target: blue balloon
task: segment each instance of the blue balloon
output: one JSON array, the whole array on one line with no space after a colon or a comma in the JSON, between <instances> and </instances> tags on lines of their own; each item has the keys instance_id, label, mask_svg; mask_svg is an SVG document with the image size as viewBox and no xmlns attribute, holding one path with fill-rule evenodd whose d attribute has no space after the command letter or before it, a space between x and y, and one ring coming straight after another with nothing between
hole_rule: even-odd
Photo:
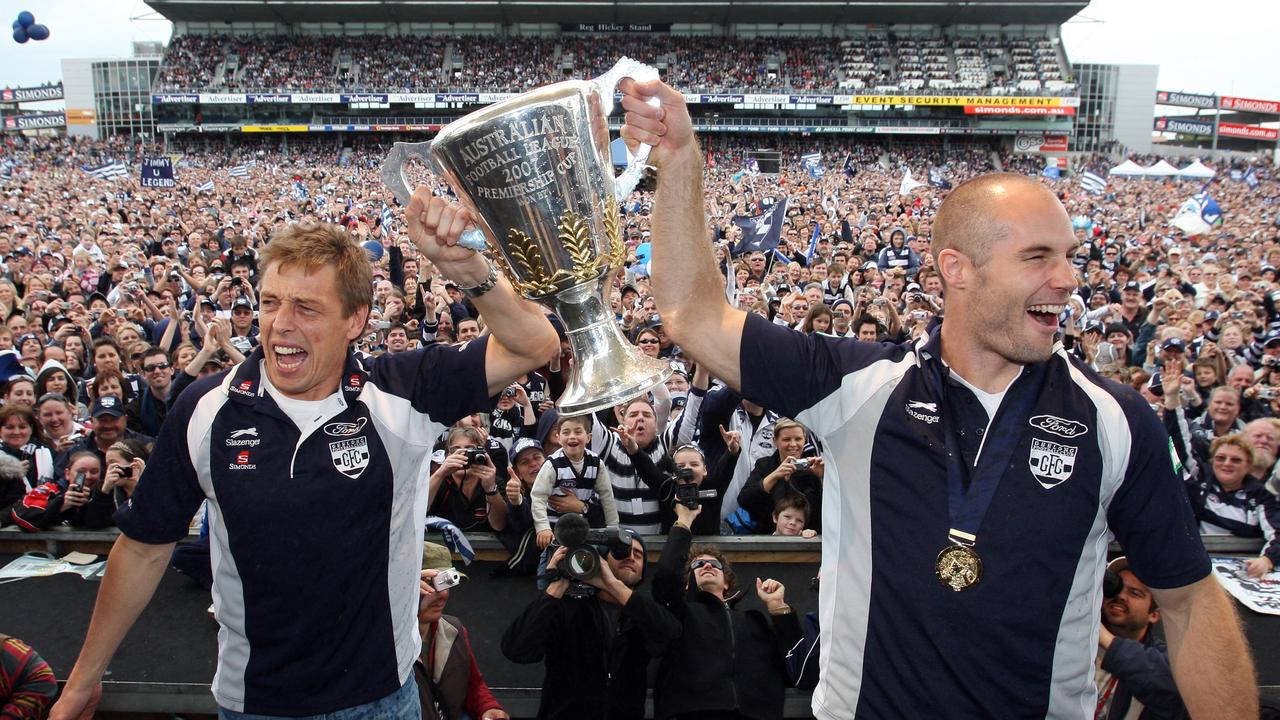
<instances>
[{"instance_id":1,"label":"blue balloon","mask_svg":"<svg viewBox=\"0 0 1280 720\"><path fill-rule=\"evenodd\" d=\"M12 22L12 28L13 30L17 30L23 27L20 21L16 20Z\"/></svg>"},{"instance_id":2,"label":"blue balloon","mask_svg":"<svg viewBox=\"0 0 1280 720\"><path fill-rule=\"evenodd\" d=\"M28 11L21 11L18 16L18 22L24 27L29 27L35 23L34 15Z\"/></svg>"},{"instance_id":3,"label":"blue balloon","mask_svg":"<svg viewBox=\"0 0 1280 720\"><path fill-rule=\"evenodd\" d=\"M29 39L27 31L24 27L19 27L13 31L13 39L19 43L26 43Z\"/></svg>"},{"instance_id":4,"label":"blue balloon","mask_svg":"<svg viewBox=\"0 0 1280 720\"><path fill-rule=\"evenodd\" d=\"M36 24L31 26L26 30L30 38L37 41L41 41L45 40L51 35L48 27L42 24Z\"/></svg>"}]
</instances>

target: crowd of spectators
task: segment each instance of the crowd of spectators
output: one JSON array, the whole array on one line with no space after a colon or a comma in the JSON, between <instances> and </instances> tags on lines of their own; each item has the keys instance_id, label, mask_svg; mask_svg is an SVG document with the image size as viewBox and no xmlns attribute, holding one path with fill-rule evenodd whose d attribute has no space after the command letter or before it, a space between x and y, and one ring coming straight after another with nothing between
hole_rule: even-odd
<instances>
[{"instance_id":1,"label":"crowd of spectators","mask_svg":"<svg viewBox=\"0 0 1280 720\"><path fill-rule=\"evenodd\" d=\"M569 34L550 37L331 35L178 35L166 51L156 86L158 91L241 91L518 92L567 78L601 75L623 54L658 67L666 82L691 92L813 92L853 91L926 93L989 92L997 94L1061 94L1071 91L1055 47L1046 39L985 37L948 40L872 34L851 39L804 36L739 37L667 35L663 34L600 36Z\"/></svg>"},{"instance_id":2,"label":"crowd of spectators","mask_svg":"<svg viewBox=\"0 0 1280 720\"><path fill-rule=\"evenodd\" d=\"M418 254L377 171L387 140L371 136L344 150L322 138L277 144L193 140L175 148L177 188L139 188L138 161L161 150L117 141L13 138L0 158L12 170L0 193L0 352L3 405L0 420L0 523L37 529L63 523L89 528L110 525L111 511L131 494L170 403L195 379L230 368L256 346L256 251L282 226L309 217L342 225L369 250L375 273L369 326L354 346L361 354L399 353L431 343L462 342L484 332L484 318ZM431 513L470 533L494 533L510 551L511 574L545 573L563 558L552 543L556 518L580 512L597 526L614 517L647 533L672 533L653 592L680 622L707 624L707 608L735 592L730 567L714 547L689 547L689 535L750 534L811 537L822 532L823 448L802 425L739 397L669 341L649 290L645 253L654 196L641 190L622 207L628 261L608 293L619 324L639 352L670 360L677 373L650 395L598 413L588 422L562 422L553 407L570 361L567 350L502 393L491 412L466 418L441 438L430 473ZM1188 238L1170 222L1175 209L1201 185L1174 180L1112 179L1101 195L1088 194L1073 180L1039 178L1061 198L1081 241L1076 257L1080 286L1061 322L1065 349L1097 372L1139 389L1165 421L1184 467L1187 489L1204 533L1230 533L1266 542L1249 571L1261 575L1280 561L1273 529L1280 518L1280 282L1280 175L1259 163L1256 186L1232 178L1225 162L1208 190L1222 207L1223 221L1206 234ZM745 151L761 144L757 137L705 137L709 155L706 202L730 300L738 307L805 332L900 343L920 336L945 311L945 298L929 252L932 217L950 186L993 169L993 154L1006 168L1038 176L1043 160L998 154L983 143L883 142L769 138L784 157L779 179L743 174ZM731 623L763 665L773 662L774 642L798 640L778 584L755 588L768 612ZM733 253L743 236L733 218L761 216L785 198L788 204L776 251ZM702 637L686 630L683 641L649 637L644 652L673 654L660 671L677 686ZM503 648L514 661L531 662L547 657L549 639L516 622ZM688 481L716 492L698 511L672 502L676 485ZM767 711L786 678L770 676L740 690ZM113 158L130 164L128 179L96 180L80 167ZM798 156L823 151L826 174L814 179ZM942 178L900 195L905 169L921 179ZM671 714L681 714L683 693L657 699ZM689 560L694 561L694 595L683 594ZM551 610L532 606L526 613L551 623ZM579 481L600 473L611 489ZM562 480L577 477L573 492L558 493ZM228 175L235 165L250 165L247 176ZM659 634L665 620L647 618Z\"/></svg>"}]
</instances>

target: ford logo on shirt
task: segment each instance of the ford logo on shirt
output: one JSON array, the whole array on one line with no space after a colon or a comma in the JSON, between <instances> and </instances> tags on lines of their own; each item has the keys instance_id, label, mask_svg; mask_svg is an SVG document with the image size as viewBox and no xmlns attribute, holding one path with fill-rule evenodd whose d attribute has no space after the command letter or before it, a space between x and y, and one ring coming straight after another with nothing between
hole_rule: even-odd
<instances>
[{"instance_id":1,"label":"ford logo on shirt","mask_svg":"<svg viewBox=\"0 0 1280 720\"><path fill-rule=\"evenodd\" d=\"M1067 420L1051 415L1039 415L1030 418L1029 422L1031 426L1061 437L1071 439L1087 433L1088 429L1082 422Z\"/></svg>"}]
</instances>

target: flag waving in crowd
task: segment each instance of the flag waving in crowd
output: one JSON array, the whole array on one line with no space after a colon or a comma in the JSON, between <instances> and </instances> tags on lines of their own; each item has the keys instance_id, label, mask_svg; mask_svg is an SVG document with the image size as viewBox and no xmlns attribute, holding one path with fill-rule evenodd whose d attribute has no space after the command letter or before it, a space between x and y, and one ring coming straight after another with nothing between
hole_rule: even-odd
<instances>
[{"instance_id":1,"label":"flag waving in crowd","mask_svg":"<svg viewBox=\"0 0 1280 720\"><path fill-rule=\"evenodd\" d=\"M811 178L817 179L825 176L825 169L823 165L821 151L807 154L801 156L801 165Z\"/></svg>"},{"instance_id":2,"label":"flag waving in crowd","mask_svg":"<svg viewBox=\"0 0 1280 720\"><path fill-rule=\"evenodd\" d=\"M1096 173L1086 170L1080 174L1080 185L1088 192L1095 195L1100 194L1106 189L1107 184L1107 180Z\"/></svg>"},{"instance_id":3,"label":"flag waving in crowd","mask_svg":"<svg viewBox=\"0 0 1280 720\"><path fill-rule=\"evenodd\" d=\"M1222 213L1220 207L1204 190L1203 191L1194 195L1183 203L1179 208L1172 221L1174 225L1188 235L1200 235L1208 232L1216 225L1222 222Z\"/></svg>"},{"instance_id":4,"label":"flag waving in crowd","mask_svg":"<svg viewBox=\"0 0 1280 720\"><path fill-rule=\"evenodd\" d=\"M902 179L899 190L900 196L907 196L915 189L926 185L927 184L914 179L910 170L907 169Z\"/></svg>"},{"instance_id":5,"label":"flag waving in crowd","mask_svg":"<svg viewBox=\"0 0 1280 720\"><path fill-rule=\"evenodd\" d=\"M125 177L129 174L125 163L121 161L112 161L94 167L86 166L83 169L89 174L100 179L110 179L120 177Z\"/></svg>"},{"instance_id":6,"label":"flag waving in crowd","mask_svg":"<svg viewBox=\"0 0 1280 720\"><path fill-rule=\"evenodd\" d=\"M734 256L757 251L768 253L779 245L786 214L787 199L783 198L771 209L757 216L735 216L732 222L742 230L743 238L732 250Z\"/></svg>"},{"instance_id":7,"label":"flag waving in crowd","mask_svg":"<svg viewBox=\"0 0 1280 720\"><path fill-rule=\"evenodd\" d=\"M929 180L929 184L934 187L941 189L948 190L952 188L952 184L946 179L943 168L935 166L931 166L928 172Z\"/></svg>"}]
</instances>

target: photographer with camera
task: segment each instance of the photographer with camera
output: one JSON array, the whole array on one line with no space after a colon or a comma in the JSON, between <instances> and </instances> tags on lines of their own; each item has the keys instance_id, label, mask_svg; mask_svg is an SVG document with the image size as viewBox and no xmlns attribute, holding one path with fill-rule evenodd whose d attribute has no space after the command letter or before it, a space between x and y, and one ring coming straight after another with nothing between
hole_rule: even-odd
<instances>
[{"instance_id":1,"label":"photographer with camera","mask_svg":"<svg viewBox=\"0 0 1280 720\"><path fill-rule=\"evenodd\" d=\"M1121 556L1109 563L1106 574L1095 668L1098 697L1095 718L1113 720L1179 720L1186 717L1186 710L1174 680L1165 643L1150 630L1160 619L1160 611L1149 588L1129 570L1127 559Z\"/></svg>"},{"instance_id":2,"label":"photographer with camera","mask_svg":"<svg viewBox=\"0 0 1280 720\"><path fill-rule=\"evenodd\" d=\"M770 534L774 527L772 518L775 505L785 494L803 494L813 512L807 526L821 534L822 484L826 466L821 457L801 457L806 449L806 428L796 421L784 418L776 422L774 434L777 448L774 454L758 461L738 497L738 504L749 513L757 534Z\"/></svg>"},{"instance_id":3,"label":"photographer with camera","mask_svg":"<svg viewBox=\"0 0 1280 720\"><path fill-rule=\"evenodd\" d=\"M111 491L103 486L102 479L103 462L99 456L91 451L81 450L71 454L64 472L65 490L61 508L61 519L73 527L83 529L100 529L114 526L113 514L116 507Z\"/></svg>"},{"instance_id":4,"label":"photographer with camera","mask_svg":"<svg viewBox=\"0 0 1280 720\"><path fill-rule=\"evenodd\" d=\"M510 661L523 664L545 663L538 720L637 720L644 719L649 660L662 654L681 632L675 617L646 594L635 591L643 581L647 562L645 546L640 536L625 530L621 547L596 552L598 574L577 582L558 571L571 555L570 547L558 547L549 560L547 570L560 575L506 628L501 641L502 652ZM564 515L560 523L579 526L579 535L585 536L585 520ZM571 548L580 553L588 548ZM587 586L595 592L582 592Z\"/></svg>"},{"instance_id":5,"label":"photographer with camera","mask_svg":"<svg viewBox=\"0 0 1280 720\"><path fill-rule=\"evenodd\" d=\"M103 480L101 491L112 495L116 508L124 505L133 493L150 453L149 448L144 444L134 439L123 439L110 446L105 454L106 468Z\"/></svg>"},{"instance_id":6,"label":"photographer with camera","mask_svg":"<svg viewBox=\"0 0 1280 720\"><path fill-rule=\"evenodd\" d=\"M706 718L720 720L746 718L773 720L783 716L784 690L789 683L784 657L802 636L798 618L785 601L785 587L775 579L756 580L756 593L766 610L739 610L735 607L744 595L737 591L734 570L721 551L713 546L691 547L691 528L701 510L676 504L677 520L664 545L654 580L654 599L667 608L681 624L680 636L661 657L655 691L655 716L656 720Z\"/></svg>"},{"instance_id":7,"label":"photographer with camera","mask_svg":"<svg viewBox=\"0 0 1280 720\"><path fill-rule=\"evenodd\" d=\"M493 696L479 669L470 644L468 631L457 617L443 614L450 597L450 589L458 585L464 576L453 568L451 552L442 545L426 542L424 546L418 610L418 631L422 641L421 653L413 665L423 720L459 720L464 717L480 720L511 720L509 716Z\"/></svg>"},{"instance_id":8,"label":"photographer with camera","mask_svg":"<svg viewBox=\"0 0 1280 720\"><path fill-rule=\"evenodd\" d=\"M508 452L517 438L532 437L536 434L537 419L533 406L525 389L518 383L512 383L499 395L495 408L490 414L489 436L502 445L504 452Z\"/></svg>"},{"instance_id":9,"label":"photographer with camera","mask_svg":"<svg viewBox=\"0 0 1280 720\"><path fill-rule=\"evenodd\" d=\"M430 476L428 494L428 514L448 520L462 530L468 532L499 532L507 526L507 507L503 495L499 490L497 468L487 451L487 440L479 428L457 425L447 433L445 454L438 467Z\"/></svg>"}]
</instances>

